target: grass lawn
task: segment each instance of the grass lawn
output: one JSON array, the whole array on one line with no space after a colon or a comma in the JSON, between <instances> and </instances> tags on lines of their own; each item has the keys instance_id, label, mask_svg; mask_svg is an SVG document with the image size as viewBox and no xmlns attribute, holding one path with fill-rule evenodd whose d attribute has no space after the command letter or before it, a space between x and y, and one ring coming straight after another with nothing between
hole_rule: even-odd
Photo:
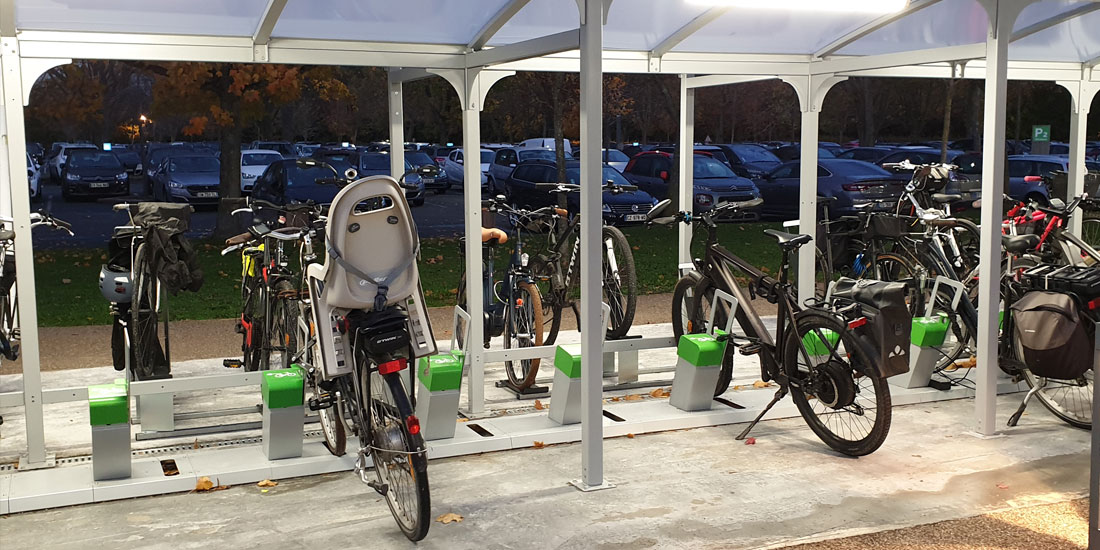
<instances>
[{"instance_id":1,"label":"grass lawn","mask_svg":"<svg viewBox=\"0 0 1100 550\"><path fill-rule=\"evenodd\" d=\"M105 249L36 251L36 284L39 326L103 325L110 322L108 307L98 288L99 267L106 259ZM184 292L169 299L172 319L211 319L236 317L239 307L240 255L220 256L221 247L210 241L196 243L205 277L205 284L199 293ZM643 294L671 292L676 281L676 229L667 227L629 227L624 230L634 250L639 292ZM429 306L453 306L456 288L465 267L457 239L426 239L422 242L421 279ZM765 228L778 228L779 224L727 224L720 229L720 241L736 254L770 272L778 268L779 250L771 239L761 234ZM697 230L692 252L701 254L704 237ZM496 259L502 269L509 255L502 249ZM528 245L541 245L541 236L533 236Z\"/></svg>"}]
</instances>

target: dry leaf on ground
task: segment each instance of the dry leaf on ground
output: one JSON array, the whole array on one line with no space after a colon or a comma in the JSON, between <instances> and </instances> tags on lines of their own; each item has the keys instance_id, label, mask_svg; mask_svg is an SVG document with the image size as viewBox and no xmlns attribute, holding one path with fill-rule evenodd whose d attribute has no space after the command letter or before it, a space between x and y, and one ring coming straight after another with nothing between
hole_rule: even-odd
<instances>
[{"instance_id":1,"label":"dry leaf on ground","mask_svg":"<svg viewBox=\"0 0 1100 550\"><path fill-rule=\"evenodd\" d=\"M264 480L259 482L258 481L257 486L260 487L274 487L278 485L278 482L267 479Z\"/></svg>"},{"instance_id":2,"label":"dry leaf on ground","mask_svg":"<svg viewBox=\"0 0 1100 550\"><path fill-rule=\"evenodd\" d=\"M541 441L533 441L533 447L536 449L540 449L545 447L545 443Z\"/></svg>"},{"instance_id":3,"label":"dry leaf on ground","mask_svg":"<svg viewBox=\"0 0 1100 550\"><path fill-rule=\"evenodd\" d=\"M743 386L739 385L732 386L734 391L739 391L743 389Z\"/></svg>"},{"instance_id":4,"label":"dry leaf on ground","mask_svg":"<svg viewBox=\"0 0 1100 550\"><path fill-rule=\"evenodd\" d=\"M534 408L537 410L543 410L545 407L541 401L541 400L536 399L534 403Z\"/></svg>"},{"instance_id":5,"label":"dry leaf on ground","mask_svg":"<svg viewBox=\"0 0 1100 550\"><path fill-rule=\"evenodd\" d=\"M612 402L617 402L621 401L621 398L619 397L611 397L610 400Z\"/></svg>"},{"instance_id":6,"label":"dry leaf on ground","mask_svg":"<svg viewBox=\"0 0 1100 550\"><path fill-rule=\"evenodd\" d=\"M1003 489L1001 490L1007 489L1010 487L1006 484L1002 483L999 483L995 486L999 489Z\"/></svg>"},{"instance_id":7,"label":"dry leaf on ground","mask_svg":"<svg viewBox=\"0 0 1100 550\"><path fill-rule=\"evenodd\" d=\"M464 517L458 514L450 512L443 514L436 518L436 521L444 524L455 523L459 523L463 521Z\"/></svg>"},{"instance_id":8,"label":"dry leaf on ground","mask_svg":"<svg viewBox=\"0 0 1100 550\"><path fill-rule=\"evenodd\" d=\"M198 479L194 490L197 492L210 492L224 490L230 487L227 485L217 485L206 476L203 476Z\"/></svg>"},{"instance_id":9,"label":"dry leaf on ground","mask_svg":"<svg viewBox=\"0 0 1100 550\"><path fill-rule=\"evenodd\" d=\"M635 438L635 434L631 433L629 433L625 436L630 439L631 439Z\"/></svg>"},{"instance_id":10,"label":"dry leaf on ground","mask_svg":"<svg viewBox=\"0 0 1100 550\"><path fill-rule=\"evenodd\" d=\"M198 440L197 437L194 441L193 445L193 449L200 449L200 445Z\"/></svg>"},{"instance_id":11,"label":"dry leaf on ground","mask_svg":"<svg viewBox=\"0 0 1100 550\"><path fill-rule=\"evenodd\" d=\"M670 396L670 391L666 390L662 388L656 388L650 392L650 396L656 398L665 398Z\"/></svg>"},{"instance_id":12,"label":"dry leaf on ground","mask_svg":"<svg viewBox=\"0 0 1100 550\"><path fill-rule=\"evenodd\" d=\"M631 394L624 397L624 400L629 401L634 401L641 400L643 396L635 394Z\"/></svg>"},{"instance_id":13,"label":"dry leaf on ground","mask_svg":"<svg viewBox=\"0 0 1100 550\"><path fill-rule=\"evenodd\" d=\"M745 440L745 444L748 445L754 445L756 444L756 440L754 437L750 437Z\"/></svg>"},{"instance_id":14,"label":"dry leaf on ground","mask_svg":"<svg viewBox=\"0 0 1100 550\"><path fill-rule=\"evenodd\" d=\"M753 383L753 387L758 389L761 388L765 388L771 386L770 382L765 382L761 380L759 380Z\"/></svg>"}]
</instances>

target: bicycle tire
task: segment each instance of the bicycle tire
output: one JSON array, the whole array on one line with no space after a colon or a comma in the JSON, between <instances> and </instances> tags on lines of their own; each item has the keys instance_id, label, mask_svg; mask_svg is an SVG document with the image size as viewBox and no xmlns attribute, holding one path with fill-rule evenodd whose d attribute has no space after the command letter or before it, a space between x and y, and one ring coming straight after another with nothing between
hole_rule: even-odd
<instances>
[{"instance_id":1,"label":"bicycle tire","mask_svg":"<svg viewBox=\"0 0 1100 550\"><path fill-rule=\"evenodd\" d=\"M466 320L459 316L455 322L455 326L451 329L455 331L454 336L458 349L466 350L465 342L468 329ZM456 290L456 304L469 314L466 302L467 289L465 272L463 272Z\"/></svg>"},{"instance_id":2,"label":"bicycle tire","mask_svg":"<svg viewBox=\"0 0 1100 550\"><path fill-rule=\"evenodd\" d=\"M697 271L691 271L678 280L674 288L672 299L672 312L671 316L674 338L678 342L681 336L685 334L690 334L692 329L691 316L693 312L694 304L692 299L694 288L702 277Z\"/></svg>"},{"instance_id":3,"label":"bicycle tire","mask_svg":"<svg viewBox=\"0 0 1100 550\"><path fill-rule=\"evenodd\" d=\"M164 352L164 344L159 327L160 285L155 275L150 272L147 255L147 244L141 243L135 252L134 269L135 277L131 311L132 325L132 340L130 344L133 351L133 361L131 367L136 380L143 380L168 375L169 367Z\"/></svg>"},{"instance_id":4,"label":"bicycle tire","mask_svg":"<svg viewBox=\"0 0 1100 550\"><path fill-rule=\"evenodd\" d=\"M708 320L710 316L709 312L714 296L714 285L710 278L701 277L693 290L693 300L692 313L690 320L689 334L702 333L708 332ZM719 396L727 391L732 381L733 375L734 347L727 345L725 353L714 392L715 397ZM720 327L725 327L728 320L728 312L715 312L714 323ZM735 320L744 327L744 310L739 307L735 314Z\"/></svg>"},{"instance_id":5,"label":"bicycle tire","mask_svg":"<svg viewBox=\"0 0 1100 550\"><path fill-rule=\"evenodd\" d=\"M300 312L298 327L298 341L302 343L305 348L303 361L308 368L309 378L309 388L313 397L318 398L327 393L324 389L320 387L322 371L320 343L317 337L311 310L304 305ZM333 456L343 456L346 452L347 435L343 419L337 415L342 415L343 408L342 399L339 392L335 392L335 400L330 407L318 410L318 417L326 447Z\"/></svg>"},{"instance_id":6,"label":"bicycle tire","mask_svg":"<svg viewBox=\"0 0 1100 550\"><path fill-rule=\"evenodd\" d=\"M413 411L399 372L383 376L372 373L370 362L363 361L359 372L360 394L368 397L370 430L359 430L365 436L369 431L369 439L361 437L361 441L370 451L376 479L387 487L385 499L396 522L404 535L413 542L424 539L430 526L430 496L428 483L426 449L417 423L417 433L411 433L409 426ZM398 502L397 491L402 491L415 500L414 504L407 506L408 502ZM404 475L407 471L411 484L402 479L399 485L394 475Z\"/></svg>"},{"instance_id":7,"label":"bicycle tire","mask_svg":"<svg viewBox=\"0 0 1100 550\"><path fill-rule=\"evenodd\" d=\"M541 257L531 261L530 268L540 294L544 332L543 345L553 345L560 330L562 319L562 315L566 302L566 290L562 289L555 290L553 282L555 275L561 268L561 263Z\"/></svg>"},{"instance_id":8,"label":"bicycle tire","mask_svg":"<svg viewBox=\"0 0 1100 550\"><path fill-rule=\"evenodd\" d=\"M297 353L296 330L296 322L297 307L290 295L296 292L295 288L288 280L279 280L274 287L274 297L272 298L270 328L268 332L267 347L264 351L268 356L268 368L290 368L292 356ZM270 361L274 352L280 353L280 358L278 364L273 366Z\"/></svg>"},{"instance_id":9,"label":"bicycle tire","mask_svg":"<svg viewBox=\"0 0 1100 550\"><path fill-rule=\"evenodd\" d=\"M830 282L832 272L827 265L824 253L820 248L815 247L815 266L814 289L814 296L818 299L824 299ZM798 270L798 263L799 254L796 253L791 255L791 265L790 272L793 276L797 276Z\"/></svg>"},{"instance_id":10,"label":"bicycle tire","mask_svg":"<svg viewBox=\"0 0 1100 550\"><path fill-rule=\"evenodd\" d=\"M798 330L788 332L784 346L784 369L791 382L788 387L798 410L813 432L832 449L849 456L864 456L877 450L885 441L891 424L891 399L888 385L875 366L878 359L842 322L828 315L810 309L798 313L794 319ZM861 412L854 412L849 415L862 419L870 409L859 403L860 395L869 389L874 395L874 417L866 434L854 440L836 433L832 421L842 408L858 407ZM827 331L839 335L832 357L810 369L810 362L802 354L799 342L814 333L823 342L828 342ZM853 429L855 421L839 422L835 426ZM803 391L804 386L811 388L813 395ZM806 373L800 367L805 360ZM815 405L823 406L820 413ZM869 388L863 383L870 382Z\"/></svg>"},{"instance_id":11,"label":"bicycle tire","mask_svg":"<svg viewBox=\"0 0 1100 550\"><path fill-rule=\"evenodd\" d=\"M242 367L249 372L261 370L262 362L263 344L265 337L263 331L263 304L266 297L266 287L258 275L249 276L245 275L242 279L242 288L241 333Z\"/></svg>"},{"instance_id":12,"label":"bicycle tire","mask_svg":"<svg viewBox=\"0 0 1100 550\"><path fill-rule=\"evenodd\" d=\"M624 234L618 228L611 226L604 226L602 230L602 242L606 252L602 252L603 262L603 299L610 307L606 339L618 339L624 337L630 330L636 312L637 298L637 282L633 254L629 243ZM614 260L617 269L612 269L611 260Z\"/></svg>"},{"instance_id":13,"label":"bicycle tire","mask_svg":"<svg viewBox=\"0 0 1100 550\"><path fill-rule=\"evenodd\" d=\"M519 283L513 291L513 299L518 298L523 302L519 305L507 304L508 317L505 321L504 349L521 348L543 345L543 331L542 306L538 288L533 283L524 281ZM505 362L505 372L510 382L519 390L527 389L535 383L541 359L533 359ZM512 326L522 324L530 328L529 340L523 345L521 326ZM513 337L517 340L514 344Z\"/></svg>"}]
</instances>

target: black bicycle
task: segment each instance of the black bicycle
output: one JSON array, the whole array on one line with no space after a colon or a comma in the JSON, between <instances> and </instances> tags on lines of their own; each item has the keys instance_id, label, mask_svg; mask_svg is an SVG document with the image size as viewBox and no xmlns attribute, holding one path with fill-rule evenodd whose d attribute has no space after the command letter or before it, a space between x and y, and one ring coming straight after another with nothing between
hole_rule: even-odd
<instances>
[{"instance_id":1,"label":"black bicycle","mask_svg":"<svg viewBox=\"0 0 1100 550\"><path fill-rule=\"evenodd\" d=\"M773 399L737 438L742 440L774 405L789 393L803 418L816 435L834 450L850 456L863 456L877 450L885 440L891 423L891 399L881 355L865 335L867 321L860 304L837 299L826 302L811 300L807 308L797 305L794 289L788 280L791 256L813 238L769 229L764 233L775 238L783 254L777 281L718 244L718 221L761 204L760 199L737 203L723 203L698 217L683 211L671 217L653 219L651 223L669 225L680 222L701 224L708 232L704 258L694 260L695 270L679 279L673 299L673 326L677 340L682 334L707 332L709 323L723 328L730 316L730 304L714 298L720 291L737 299L734 316L745 337L721 336L728 342L715 395L725 392L732 378L734 352L760 356L762 381L774 381L780 386ZM775 337L765 328L750 299L756 295L778 305L777 331ZM735 272L749 278L748 293L735 279Z\"/></svg>"}]
</instances>

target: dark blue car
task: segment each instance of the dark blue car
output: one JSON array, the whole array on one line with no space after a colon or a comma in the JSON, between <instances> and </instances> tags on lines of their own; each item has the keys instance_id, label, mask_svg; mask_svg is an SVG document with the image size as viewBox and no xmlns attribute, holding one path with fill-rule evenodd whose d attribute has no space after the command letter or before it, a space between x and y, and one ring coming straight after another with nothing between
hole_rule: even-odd
<instances>
[{"instance_id":1,"label":"dark blue car","mask_svg":"<svg viewBox=\"0 0 1100 550\"><path fill-rule=\"evenodd\" d=\"M834 158L819 160L818 171L817 194L827 197L834 197L838 199L830 205L830 214L834 216L855 214L855 205L877 201L876 210L893 210L897 200L902 193L907 182L899 179L886 170L867 162ZM779 168L756 182L764 201L762 215L786 220L795 219L799 216L800 177L800 163L795 161L783 164Z\"/></svg>"},{"instance_id":2,"label":"dark blue car","mask_svg":"<svg viewBox=\"0 0 1100 550\"><path fill-rule=\"evenodd\" d=\"M301 167L292 158L275 162L269 165L262 175L258 177L252 192L252 197L258 199L282 205L312 201L317 204L329 204L340 190L338 186L330 184L318 184L317 179L333 178L332 172L323 166Z\"/></svg>"},{"instance_id":3,"label":"dark blue car","mask_svg":"<svg viewBox=\"0 0 1100 550\"><path fill-rule=\"evenodd\" d=\"M551 183L557 181L557 166L553 161L539 160L521 161L504 182L504 191L509 200L519 206L532 209L558 204L557 196L537 187L536 183ZM615 193L603 191L603 218L606 223L618 225L645 222L646 214L658 201L641 189L627 192ZM612 167L604 165L603 170L604 185L610 182L616 185L631 185L620 172ZM580 184L580 161L566 161L566 179L569 184ZM567 209L574 213L579 211L579 197L577 193L569 193L567 197Z\"/></svg>"},{"instance_id":4,"label":"dark blue car","mask_svg":"<svg viewBox=\"0 0 1100 550\"><path fill-rule=\"evenodd\" d=\"M704 212L723 202L741 202L751 200L760 196L757 186L749 179L738 176L725 164L706 154L695 154L693 161L693 179L694 185L693 212ZM644 152L635 156L627 166L623 174L629 181L659 200L668 198L670 183L676 183L677 175L674 170L676 159L674 155L662 152ZM756 212L743 212L745 219L753 219L757 217Z\"/></svg>"}]
</instances>

